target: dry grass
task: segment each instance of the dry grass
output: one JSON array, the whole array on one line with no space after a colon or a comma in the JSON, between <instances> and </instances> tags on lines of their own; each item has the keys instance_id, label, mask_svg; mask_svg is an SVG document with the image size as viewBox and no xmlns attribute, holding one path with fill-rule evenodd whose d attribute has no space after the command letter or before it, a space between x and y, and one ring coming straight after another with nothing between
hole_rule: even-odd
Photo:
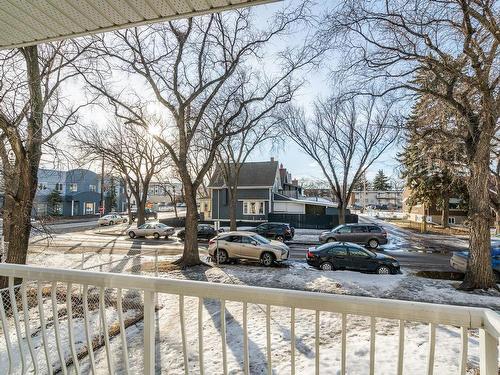
<instances>
[{"instance_id":1,"label":"dry grass","mask_svg":"<svg viewBox=\"0 0 500 375\"><path fill-rule=\"evenodd\" d=\"M444 228L444 227L428 223L425 233L447 235L468 235L468 228L456 227ZM420 233L421 231L421 223L405 220L395 220L387 219L386 221L405 229Z\"/></svg>"}]
</instances>

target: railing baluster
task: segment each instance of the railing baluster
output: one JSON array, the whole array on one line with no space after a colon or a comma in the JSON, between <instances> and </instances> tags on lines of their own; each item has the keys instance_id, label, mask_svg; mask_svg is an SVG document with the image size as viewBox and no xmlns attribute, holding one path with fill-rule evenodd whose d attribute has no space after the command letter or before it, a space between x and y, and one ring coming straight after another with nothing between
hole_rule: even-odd
<instances>
[{"instance_id":1,"label":"railing baluster","mask_svg":"<svg viewBox=\"0 0 500 375\"><path fill-rule=\"evenodd\" d=\"M181 327L181 334L182 344L183 354L184 368L184 372L186 375L189 373L188 360L187 346L186 337L185 321L184 312L184 297L183 295L179 295L179 315Z\"/></svg>"},{"instance_id":2,"label":"railing baluster","mask_svg":"<svg viewBox=\"0 0 500 375\"><path fill-rule=\"evenodd\" d=\"M125 326L123 315L122 296L122 289L118 287L117 292L117 306L119 319L120 329L120 333L122 348L123 361L123 366L126 374L129 374L129 367L128 352L126 335Z\"/></svg>"},{"instance_id":3,"label":"railing baluster","mask_svg":"<svg viewBox=\"0 0 500 375\"><path fill-rule=\"evenodd\" d=\"M346 374L346 313L342 313L341 318L341 325L342 329L341 336L341 374L344 375Z\"/></svg>"},{"instance_id":4,"label":"railing baluster","mask_svg":"<svg viewBox=\"0 0 500 375\"><path fill-rule=\"evenodd\" d=\"M248 324L247 320L248 318L247 313L248 305L247 307L247 302L244 302L243 305L243 349L244 355L243 359L244 363L244 374L248 375L249 373L249 360L248 339Z\"/></svg>"},{"instance_id":5,"label":"railing baluster","mask_svg":"<svg viewBox=\"0 0 500 375\"><path fill-rule=\"evenodd\" d=\"M320 321L320 311L316 309L315 314L315 374L318 375L320 374Z\"/></svg>"},{"instance_id":6,"label":"railing baluster","mask_svg":"<svg viewBox=\"0 0 500 375\"><path fill-rule=\"evenodd\" d=\"M479 338L480 360L480 369L479 373L482 375L498 375L498 358L499 354L498 347L498 337L492 334L485 329L480 327L479 332Z\"/></svg>"},{"instance_id":7,"label":"railing baluster","mask_svg":"<svg viewBox=\"0 0 500 375\"><path fill-rule=\"evenodd\" d=\"M114 369L111 349L110 345L107 320L106 319L105 294L105 288L100 286L99 297L99 310L104 337L105 349L107 358L109 374L114 374Z\"/></svg>"},{"instance_id":8,"label":"railing baluster","mask_svg":"<svg viewBox=\"0 0 500 375\"><path fill-rule=\"evenodd\" d=\"M466 373L467 362L468 346L468 331L466 327L461 327L461 347L460 356L461 358L459 368L459 374L461 375L465 375Z\"/></svg>"},{"instance_id":9,"label":"railing baluster","mask_svg":"<svg viewBox=\"0 0 500 375\"><path fill-rule=\"evenodd\" d=\"M37 301L40 319L41 328L42 336L42 341L47 365L47 369L48 373L52 373L52 364L50 360L49 347L46 329L45 315L43 305L42 286L40 280L37 283Z\"/></svg>"},{"instance_id":10,"label":"railing baluster","mask_svg":"<svg viewBox=\"0 0 500 375\"><path fill-rule=\"evenodd\" d=\"M4 307L3 293L1 291L0 294L0 314L2 325L3 333L6 344L8 360L8 373L11 374L12 372L12 348L10 338L9 327L9 323L7 320Z\"/></svg>"},{"instance_id":11,"label":"railing baluster","mask_svg":"<svg viewBox=\"0 0 500 375\"><path fill-rule=\"evenodd\" d=\"M270 322L271 312L271 306L268 304L266 307L266 326L267 354L267 362L268 375L272 375L272 358L271 337L271 326Z\"/></svg>"},{"instance_id":12,"label":"railing baluster","mask_svg":"<svg viewBox=\"0 0 500 375\"><path fill-rule=\"evenodd\" d=\"M96 374L96 368L94 355L93 350L93 339L90 332L89 316L88 303L88 285L84 283L83 288L83 302L84 320L84 324L86 336L87 343L88 353L90 359L91 369L93 374Z\"/></svg>"},{"instance_id":13,"label":"railing baluster","mask_svg":"<svg viewBox=\"0 0 500 375\"><path fill-rule=\"evenodd\" d=\"M53 280L51 288L51 295L53 314L53 320L56 343L57 350L61 364L61 370L63 373L65 375L67 374L67 370L64 355L64 350L61 343L60 330L58 315L57 300L56 296L57 288L57 282Z\"/></svg>"},{"instance_id":14,"label":"railing baluster","mask_svg":"<svg viewBox=\"0 0 500 375\"><path fill-rule=\"evenodd\" d=\"M291 311L290 328L291 328L290 332L291 338L291 375L295 375L295 348L296 344L295 335L295 308L293 307L292 306Z\"/></svg>"},{"instance_id":15,"label":"railing baluster","mask_svg":"<svg viewBox=\"0 0 500 375\"><path fill-rule=\"evenodd\" d=\"M203 351L204 353L203 344L203 298L199 296L198 303L198 334L199 342L198 340L199 346L199 369L200 375L204 375L204 368Z\"/></svg>"},{"instance_id":16,"label":"railing baluster","mask_svg":"<svg viewBox=\"0 0 500 375\"><path fill-rule=\"evenodd\" d=\"M155 303L155 292L149 291L144 291L144 374L150 375L155 373Z\"/></svg>"},{"instance_id":17,"label":"railing baluster","mask_svg":"<svg viewBox=\"0 0 500 375\"><path fill-rule=\"evenodd\" d=\"M225 308L225 300L221 300L220 304L221 334L222 347L223 367L223 374L227 374L227 355L226 334L226 329Z\"/></svg>"},{"instance_id":18,"label":"railing baluster","mask_svg":"<svg viewBox=\"0 0 500 375\"><path fill-rule=\"evenodd\" d=\"M25 333L34 369L35 374L38 373L38 366L37 357L35 352L33 343L31 335L30 323L29 314L29 309L27 301L26 288L26 281L24 278L21 286L21 290L22 302L24 321L25 329Z\"/></svg>"},{"instance_id":19,"label":"railing baluster","mask_svg":"<svg viewBox=\"0 0 500 375\"><path fill-rule=\"evenodd\" d=\"M75 346L75 340L73 328L72 297L72 284L70 281L67 285L67 291L66 295L68 322L68 332L70 344L71 353L73 360L73 365L76 373L80 375L80 370L78 358Z\"/></svg>"},{"instance_id":20,"label":"railing baluster","mask_svg":"<svg viewBox=\"0 0 500 375\"><path fill-rule=\"evenodd\" d=\"M372 316L371 318L370 316L370 375L374 375L375 365L375 359L376 337L376 318Z\"/></svg>"},{"instance_id":21,"label":"railing baluster","mask_svg":"<svg viewBox=\"0 0 500 375\"><path fill-rule=\"evenodd\" d=\"M435 324L433 323L429 323L429 339L428 356L427 369L427 373L428 375L432 375L433 373L434 364L435 348Z\"/></svg>"},{"instance_id":22,"label":"railing baluster","mask_svg":"<svg viewBox=\"0 0 500 375\"><path fill-rule=\"evenodd\" d=\"M404 321L400 319L399 324L399 335L398 350L397 375L401 375L403 372L404 349L405 334L405 330Z\"/></svg>"},{"instance_id":23,"label":"railing baluster","mask_svg":"<svg viewBox=\"0 0 500 375\"><path fill-rule=\"evenodd\" d=\"M21 373L24 374L26 373L26 360L22 342L23 340L20 327L20 323L17 305L14 288L14 279L11 275L8 280L8 284L10 300L14 319L15 327L18 343L20 353L21 365Z\"/></svg>"}]
</instances>

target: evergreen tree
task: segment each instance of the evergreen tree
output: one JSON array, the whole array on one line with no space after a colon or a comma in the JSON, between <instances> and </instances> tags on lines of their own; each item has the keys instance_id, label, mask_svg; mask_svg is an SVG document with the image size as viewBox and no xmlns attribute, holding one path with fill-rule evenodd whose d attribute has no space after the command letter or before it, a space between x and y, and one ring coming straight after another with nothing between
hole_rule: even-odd
<instances>
[{"instance_id":1,"label":"evergreen tree","mask_svg":"<svg viewBox=\"0 0 500 375\"><path fill-rule=\"evenodd\" d=\"M386 191L390 189L391 185L389 181L389 177L388 177L384 174L383 170L379 170L372 183L373 190L378 191Z\"/></svg>"},{"instance_id":2,"label":"evergreen tree","mask_svg":"<svg viewBox=\"0 0 500 375\"><path fill-rule=\"evenodd\" d=\"M366 177L366 175L364 172L356 181L354 184L354 186L353 190L355 191L359 191L370 190L371 188L371 184Z\"/></svg>"},{"instance_id":3,"label":"evergreen tree","mask_svg":"<svg viewBox=\"0 0 500 375\"><path fill-rule=\"evenodd\" d=\"M49 195L47 199L48 211L49 215L60 215L62 214L61 209L62 198L60 193L59 191L54 189Z\"/></svg>"},{"instance_id":4,"label":"evergreen tree","mask_svg":"<svg viewBox=\"0 0 500 375\"><path fill-rule=\"evenodd\" d=\"M411 207L417 204L433 205L442 210L442 226L448 226L449 206L449 198L454 197L467 201L467 195L465 181L465 174L464 145L457 138L452 140L448 135L439 130L448 127L450 123L457 120L454 114L450 109L436 103L432 98L422 95L418 99L406 124L406 148L399 156L402 166L402 175L410 192L407 203Z\"/></svg>"}]
</instances>

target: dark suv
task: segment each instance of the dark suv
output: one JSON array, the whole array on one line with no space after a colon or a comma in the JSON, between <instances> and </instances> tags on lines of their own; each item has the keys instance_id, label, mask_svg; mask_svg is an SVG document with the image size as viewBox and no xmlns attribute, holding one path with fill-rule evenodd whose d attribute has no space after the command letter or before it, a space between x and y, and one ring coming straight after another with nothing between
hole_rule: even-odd
<instances>
[{"instance_id":1,"label":"dark suv","mask_svg":"<svg viewBox=\"0 0 500 375\"><path fill-rule=\"evenodd\" d=\"M318 240L322 243L331 242L348 242L360 244L367 246L371 248L376 248L380 245L387 244L388 240L386 231L380 227L374 224L343 224L345 225L340 225L330 231L321 233Z\"/></svg>"},{"instance_id":2,"label":"dark suv","mask_svg":"<svg viewBox=\"0 0 500 375\"><path fill-rule=\"evenodd\" d=\"M254 228L249 230L250 231L255 232L264 237L277 240L283 242L287 240L292 240L294 236L294 228L289 225L291 224L283 223L279 223L269 222L267 223L263 223Z\"/></svg>"},{"instance_id":3,"label":"dark suv","mask_svg":"<svg viewBox=\"0 0 500 375\"><path fill-rule=\"evenodd\" d=\"M349 270L365 272L375 272L379 274L395 274L400 273L400 266L398 261L393 257L383 254L379 254L366 249L358 245L350 243L340 243L336 242L322 245L316 248L310 248L306 256L307 263L312 266L324 270Z\"/></svg>"}]
</instances>

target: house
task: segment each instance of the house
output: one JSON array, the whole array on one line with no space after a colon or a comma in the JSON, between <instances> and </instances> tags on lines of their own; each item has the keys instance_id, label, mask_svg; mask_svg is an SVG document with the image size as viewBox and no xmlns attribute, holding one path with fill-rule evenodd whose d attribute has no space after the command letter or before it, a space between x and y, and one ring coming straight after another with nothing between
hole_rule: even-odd
<instances>
[{"instance_id":1,"label":"house","mask_svg":"<svg viewBox=\"0 0 500 375\"><path fill-rule=\"evenodd\" d=\"M352 207L363 207L374 206L378 208L391 210L398 209L402 208L403 192L402 190L389 190L385 191L371 190L361 191L353 191L350 198L349 203Z\"/></svg>"},{"instance_id":2,"label":"house","mask_svg":"<svg viewBox=\"0 0 500 375\"><path fill-rule=\"evenodd\" d=\"M93 215L98 213L101 197L101 176L94 172L86 169L74 169L67 171L40 168L38 172L38 185L33 206L33 216L55 215L70 216ZM114 182L115 187L116 209L123 210L126 205L126 200L123 187L118 177ZM109 177L105 177L104 182L105 186L110 186ZM105 198L111 195L109 189L104 194Z\"/></svg>"},{"instance_id":3,"label":"house","mask_svg":"<svg viewBox=\"0 0 500 375\"><path fill-rule=\"evenodd\" d=\"M442 210L434 203L425 206L421 202L410 206L408 202L411 192L409 188L404 189L402 202L403 212L407 213L409 221L423 222L425 216L427 218L427 222L437 223L435 224L443 225L442 220ZM468 217L468 211L463 207L463 203L460 199L451 197L449 200L449 211L448 224L455 225L460 225L464 224Z\"/></svg>"},{"instance_id":4,"label":"house","mask_svg":"<svg viewBox=\"0 0 500 375\"><path fill-rule=\"evenodd\" d=\"M336 204L328 200L308 197L303 196L302 188L286 169L271 157L271 161L261 162L245 162L241 167L238 180L236 217L239 221L258 222L267 221L270 214L296 214L333 215L337 214ZM203 199L202 208L205 219L214 220L229 220L229 200L228 191L221 169L216 169L209 184L209 198Z\"/></svg>"}]
</instances>

